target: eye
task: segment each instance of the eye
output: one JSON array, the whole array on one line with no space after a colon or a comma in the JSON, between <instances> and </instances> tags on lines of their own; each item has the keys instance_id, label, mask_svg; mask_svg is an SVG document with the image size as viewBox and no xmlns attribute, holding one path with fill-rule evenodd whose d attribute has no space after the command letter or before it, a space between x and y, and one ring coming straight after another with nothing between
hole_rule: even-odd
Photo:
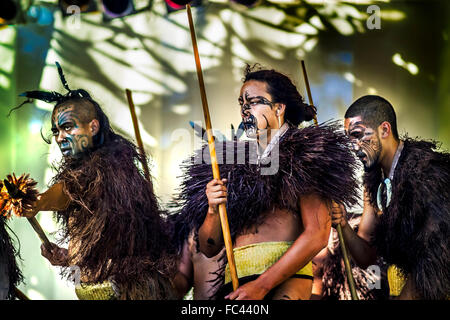
<instances>
[{"instance_id":1,"label":"eye","mask_svg":"<svg viewBox=\"0 0 450 320\"><path fill-rule=\"evenodd\" d=\"M351 138L357 139L361 139L363 136L363 132L359 131L354 131L350 134Z\"/></svg>"},{"instance_id":2,"label":"eye","mask_svg":"<svg viewBox=\"0 0 450 320\"><path fill-rule=\"evenodd\" d=\"M57 136L59 132L57 129L52 129L51 132L52 130L52 135L55 136Z\"/></svg>"},{"instance_id":3,"label":"eye","mask_svg":"<svg viewBox=\"0 0 450 320\"><path fill-rule=\"evenodd\" d=\"M66 131L68 131L72 129L72 125L64 125L62 128Z\"/></svg>"}]
</instances>

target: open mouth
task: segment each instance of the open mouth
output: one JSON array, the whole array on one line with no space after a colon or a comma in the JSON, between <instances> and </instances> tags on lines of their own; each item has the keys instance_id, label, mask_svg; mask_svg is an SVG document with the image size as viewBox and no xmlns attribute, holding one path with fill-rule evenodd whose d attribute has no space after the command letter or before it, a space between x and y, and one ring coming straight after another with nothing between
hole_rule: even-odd
<instances>
[{"instance_id":1,"label":"open mouth","mask_svg":"<svg viewBox=\"0 0 450 320\"><path fill-rule=\"evenodd\" d=\"M257 120L254 116L250 114L248 117L244 118L242 122L244 127L244 131L245 131L248 138L256 138L258 126L257 128Z\"/></svg>"},{"instance_id":2,"label":"open mouth","mask_svg":"<svg viewBox=\"0 0 450 320\"><path fill-rule=\"evenodd\" d=\"M71 155L71 149L69 148L60 148L61 152L63 155L63 156L67 156Z\"/></svg>"}]
</instances>

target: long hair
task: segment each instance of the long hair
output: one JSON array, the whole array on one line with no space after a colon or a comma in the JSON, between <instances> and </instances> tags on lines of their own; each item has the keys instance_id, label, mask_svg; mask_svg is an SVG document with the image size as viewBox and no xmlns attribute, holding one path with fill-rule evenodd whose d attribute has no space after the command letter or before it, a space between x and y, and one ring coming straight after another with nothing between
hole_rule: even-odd
<instances>
[{"instance_id":1,"label":"long hair","mask_svg":"<svg viewBox=\"0 0 450 320\"><path fill-rule=\"evenodd\" d=\"M15 235L6 223L8 218L0 215L0 269L4 269L0 271L1 272L5 272L7 276L8 282L8 288L7 299L12 299L15 297L15 293L14 288L23 281L23 276L19 267L16 260L21 258L19 252L14 246L8 230ZM18 243L18 239L16 236L17 241Z\"/></svg>"}]
</instances>

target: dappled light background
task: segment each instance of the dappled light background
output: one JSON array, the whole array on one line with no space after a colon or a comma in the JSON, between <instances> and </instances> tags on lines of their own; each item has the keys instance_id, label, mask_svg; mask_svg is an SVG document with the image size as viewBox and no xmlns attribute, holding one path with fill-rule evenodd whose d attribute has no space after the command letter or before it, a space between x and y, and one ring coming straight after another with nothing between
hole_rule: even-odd
<instances>
[{"instance_id":1,"label":"dappled light background","mask_svg":"<svg viewBox=\"0 0 450 320\"><path fill-rule=\"evenodd\" d=\"M237 101L245 64L256 62L283 72L291 77L307 100L300 62L305 59L314 102L318 109L318 122L342 118L346 109L356 98L366 94L378 94L388 99L397 110L399 133L442 141L442 149L450 149L450 48L448 39L450 31L450 1L358 1L294 0L260 1L250 8L225 0L196 1L192 9L213 127L229 138L231 125L237 128L240 122L239 109ZM74 16L64 17L56 1L19 1L26 10L21 21L0 26L0 175L28 173L38 182L39 190L44 191L52 176L51 164L61 156L56 144L47 145L40 136L49 134L51 105L39 102L27 105L6 117L10 109L24 101L17 95L23 91L39 89L64 92L54 62L60 61L70 88L85 88L102 106L116 131L134 141L134 131L125 93L126 87L132 91L144 145L151 158L151 171L158 196L164 208L178 189L180 165L200 144L189 125L189 121L204 122L186 10L169 12L164 0L134 0L135 14L111 20L104 18L99 1L97 10L81 14L77 20ZM32 299L76 299L72 284L59 278L59 269L50 265L40 254L40 241L26 220L14 217L8 223L20 241L21 265L26 281L19 287ZM37 218L51 239L55 239L58 228L50 212L41 212ZM369 10L370 5L376 5L380 11Z\"/></svg>"}]
</instances>

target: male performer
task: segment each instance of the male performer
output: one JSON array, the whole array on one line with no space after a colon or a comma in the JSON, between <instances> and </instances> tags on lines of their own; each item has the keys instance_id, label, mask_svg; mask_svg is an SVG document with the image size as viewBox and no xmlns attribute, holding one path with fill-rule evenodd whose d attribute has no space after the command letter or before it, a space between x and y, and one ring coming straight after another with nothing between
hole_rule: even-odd
<instances>
[{"instance_id":1,"label":"male performer","mask_svg":"<svg viewBox=\"0 0 450 320\"><path fill-rule=\"evenodd\" d=\"M365 197L363 215L356 234L344 218L345 209L341 206L333 208L333 225L342 224L343 234L352 256L359 265L364 268L374 263L376 256L381 255L389 265L388 276L391 296L401 299L444 299L449 297L450 289L449 251L450 213L450 157L448 153L435 151L437 147L436 143L406 137L400 140L397 130L396 114L391 104L385 99L378 96L370 95L359 98L348 109L345 115L345 129L352 142L353 149L364 165L365 173L364 177Z\"/></svg>"},{"instance_id":2,"label":"male performer","mask_svg":"<svg viewBox=\"0 0 450 320\"><path fill-rule=\"evenodd\" d=\"M81 299L159 299L176 298L170 280L175 272L175 262L168 237L165 232L157 201L153 191L152 182L145 179L141 170L138 166L146 161L146 157L137 153L136 145L112 131L108 119L97 102L96 103L84 89L70 90L57 63L59 73L64 86L69 92L65 95L36 91L26 92L24 96L56 103L51 116L52 133L63 155L63 159L52 182L51 188L41 195L34 208L26 215L30 217L42 210L57 210L57 217L64 227L63 232L64 240L69 240L68 250L55 245L50 252L42 245L42 253L52 264L63 267L63 274L76 277L80 276L81 284L76 287L77 296Z\"/></svg>"},{"instance_id":3,"label":"male performer","mask_svg":"<svg viewBox=\"0 0 450 320\"><path fill-rule=\"evenodd\" d=\"M227 266L219 279L226 284L218 291L218 296L234 299L310 299L312 283L312 259L327 243L331 226L331 200L348 204L356 202L356 183L353 174L354 158L345 146L347 141L343 133L339 133L336 124L332 124L296 129L301 122L312 120L316 110L306 104L288 77L276 71L247 66L239 100L246 133L250 137L257 139L256 153L249 142L229 142L217 147L218 160L227 157L220 166L221 177L227 177L221 181L212 180L210 161L200 162L198 157L207 154L206 148L193 159L194 163L186 164L181 195L185 201L181 214L190 215L192 223L185 230L195 229L198 234L199 250L209 257L216 255L224 247L218 213L218 204L226 203L240 287L232 293L230 274ZM257 161L251 161L257 155Z\"/></svg>"}]
</instances>

